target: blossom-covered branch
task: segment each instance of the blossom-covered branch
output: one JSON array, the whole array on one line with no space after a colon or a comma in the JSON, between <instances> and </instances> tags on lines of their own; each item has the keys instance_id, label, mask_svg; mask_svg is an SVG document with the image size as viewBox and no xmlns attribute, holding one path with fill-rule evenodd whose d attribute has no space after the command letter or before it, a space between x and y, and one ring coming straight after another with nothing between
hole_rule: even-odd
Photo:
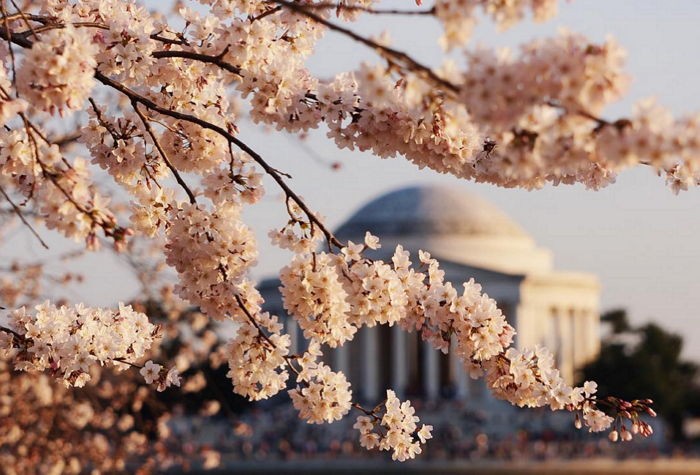
<instances>
[{"instance_id":1,"label":"blossom-covered branch","mask_svg":"<svg viewBox=\"0 0 700 475\"><path fill-rule=\"evenodd\" d=\"M75 3L62 0L41 0L24 11L1 2L0 128L0 190L21 219L23 206L32 206L38 221L96 249L98 229L124 251L129 237L151 240L178 277L174 292L210 319L234 321L237 333L216 357L227 362L234 391L252 400L266 399L287 388L292 373L296 384L288 392L301 417L310 423L332 422L346 416L354 406L361 414L356 423L362 446L390 451L397 461L415 457L432 432L430 426L419 426L411 405L388 390L386 400L371 410L352 402L351 386L344 374L321 361L324 345L334 348L352 340L362 326L397 325L447 352L452 341L466 372L485 378L494 395L516 405L573 411L575 425L595 432L610 429L612 439L652 433L640 415L653 413L648 400L623 401L611 396L598 397L593 381L576 388L565 383L545 348L512 349L513 330L498 307L471 279L460 292L445 280L439 262L422 251L415 267L403 247L397 247L390 262L369 259L364 254L381 246L378 238L367 233L364 243L341 242L291 184L293 180L238 135L243 116L283 132L302 134L321 126L337 147L369 151L381 158L403 157L419 167L504 187L538 188L547 183L582 183L594 189L606 185L624 168L645 163L664 175L676 191L697 184L700 174L700 120L694 116L676 119L653 103L643 102L628 119L604 119L604 108L625 91L624 52L612 39L599 44L571 32L523 44L518 52L466 48L466 64L427 65L385 42L360 35L348 24L367 14L405 14L437 18L444 27L442 46L452 48L466 44L479 9L504 28L531 15L540 21L555 13L556 0L484 1L477 2L436 0L432 6L403 11L382 9L369 0L291 2L282 0L199 0L200 8L180 7L169 15L157 15L134 1L91 0ZM77 387L89 381L91 365L136 366L145 380L162 388L180 383L177 374L150 360L141 365L155 337L154 328L143 315L126 306L115 311L43 304L33 313L14 311L1 343L18 369L45 371ZM279 316L263 311L263 298L248 277L259 253L252 230L242 217L245 208L261 200L265 175L282 191L288 220L268 233L273 243L294 253L280 274L284 306L309 341L308 350L293 356ZM326 79L316 78L305 65L320 38L329 30L374 50L381 59ZM103 170L121 189L112 206L92 171ZM78 138L89 160L81 160L48 137ZM66 130L59 118L78 112L76 130Z\"/></svg>"}]
</instances>

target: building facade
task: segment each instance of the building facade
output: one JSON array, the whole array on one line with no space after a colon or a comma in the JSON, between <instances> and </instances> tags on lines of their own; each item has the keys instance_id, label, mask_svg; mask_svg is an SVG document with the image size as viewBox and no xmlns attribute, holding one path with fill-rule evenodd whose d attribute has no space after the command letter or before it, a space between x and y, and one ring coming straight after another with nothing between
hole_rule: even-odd
<instances>
[{"instance_id":1,"label":"building facade","mask_svg":"<svg viewBox=\"0 0 700 475\"><path fill-rule=\"evenodd\" d=\"M390 260L397 243L401 244L417 258L418 249L428 251L441 262L447 280L457 288L473 277L488 295L494 298L516 332L515 345L520 348L543 344L551 350L565 379L572 384L576 369L597 356L599 349L599 284L595 276L582 273L554 271L551 251L537 246L532 237L494 205L464 190L446 187L429 186L403 188L378 197L361 208L338 228L336 235L342 240L362 241L366 230L380 237L382 246L372 257ZM452 352L446 355L433 349L414 332L408 333L395 326L380 325L372 328L362 328L352 341L337 349L325 349L325 357L334 370L342 370L349 378L356 394L366 401L376 401L383 398L386 389L394 389L400 397L421 397L431 401L446 398L469 399L471 403L493 404L482 381L471 381ZM267 309L281 316L285 315L278 289L279 280L264 280L259 287L267 303ZM285 318L286 331L292 336L293 353L304 349L304 339L294 319Z\"/></svg>"}]
</instances>

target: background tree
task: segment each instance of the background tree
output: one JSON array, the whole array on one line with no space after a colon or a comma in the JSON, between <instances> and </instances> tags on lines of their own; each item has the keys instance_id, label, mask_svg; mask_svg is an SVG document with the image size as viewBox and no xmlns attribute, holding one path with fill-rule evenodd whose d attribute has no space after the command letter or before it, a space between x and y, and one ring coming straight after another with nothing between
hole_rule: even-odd
<instances>
[{"instance_id":1,"label":"background tree","mask_svg":"<svg viewBox=\"0 0 700 475\"><path fill-rule=\"evenodd\" d=\"M700 395L700 369L697 364L682 359L683 340L682 336L668 331L656 324L650 323L635 327L630 325L625 310L613 310L603 315L600 320L608 325L609 331L603 340L599 357L581 370L581 380L594 379L598 384L601 392L618 394L622 397L633 398L642 392L653 400L659 414L667 424L674 439L683 439L683 419L691 414L698 414Z\"/></svg>"}]
</instances>

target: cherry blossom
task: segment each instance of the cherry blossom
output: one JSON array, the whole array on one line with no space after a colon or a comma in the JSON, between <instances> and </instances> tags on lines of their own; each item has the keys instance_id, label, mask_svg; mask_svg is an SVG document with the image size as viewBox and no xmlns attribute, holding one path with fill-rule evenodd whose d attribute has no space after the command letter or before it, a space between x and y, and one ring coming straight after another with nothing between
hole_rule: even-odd
<instances>
[{"instance_id":1,"label":"cherry blossom","mask_svg":"<svg viewBox=\"0 0 700 475\"><path fill-rule=\"evenodd\" d=\"M80 304L74 307L56 306L46 302L35 307L35 312L29 312L23 307L11 313L9 325L4 336L2 351L16 356L15 368L22 370L48 370L61 377L66 384L80 387L90 380L90 367L96 364L109 364L123 370L144 356L158 335L158 328L150 323L145 315L134 311L131 306L120 305L117 311L86 307ZM141 372L147 381L154 382L161 367L149 361Z\"/></svg>"},{"instance_id":2,"label":"cherry blossom","mask_svg":"<svg viewBox=\"0 0 700 475\"><path fill-rule=\"evenodd\" d=\"M413 458L422 452L420 445L432 437L431 435L432 425L423 425L418 429L419 418L415 416L415 410L408 401L401 402L392 390L387 390L387 395L383 413L381 417L373 413L368 416L358 416L357 421L354 426L360 433L360 444L368 449L378 448L379 450L392 451L392 459L402 462Z\"/></svg>"},{"instance_id":3,"label":"cherry blossom","mask_svg":"<svg viewBox=\"0 0 700 475\"><path fill-rule=\"evenodd\" d=\"M400 402L392 390L374 410L354 403L348 378L320 360L324 345L335 348L352 340L360 328L385 325L416 333L441 352L454 351L471 377L483 377L494 396L520 406L572 411L575 425L623 441L652 434L650 426L639 417L656 415L645 398L628 402L610 395L600 396L593 381L576 388L565 383L547 348L513 348L514 331L495 301L468 275L460 287L446 280L439 261L421 250L415 263L400 244L387 261L371 258L382 243L368 232L362 242L341 242L294 188L289 176L246 143L243 124L301 136L320 128L339 149L367 151L382 159L402 157L418 167L500 187L540 188L546 184L580 184L595 189L611 184L622 170L641 165L656 171L675 192L696 186L700 179L700 117L696 114L676 118L654 101L641 101L627 117L605 119L606 106L624 95L628 82L623 48L611 38L599 43L567 30L507 51L474 46L468 43L478 17L505 29L530 18L541 22L556 14L557 0L501 0L413 2L405 9L384 9L378 1L201 0L176 6L171 13L153 12L134 0L39 0L20 11L16 5L2 7L0 29L6 41L0 54L0 190L19 221L39 237L33 221L96 250L106 237L118 251L135 254L139 243L148 242L161 258L154 267L171 267L178 282L163 295L176 295L200 313L190 324L195 332L209 321L233 321L236 335L207 357L226 365L235 392L252 400L266 399L286 390L301 418L310 423L334 422L356 409L360 444L389 452L400 462L415 457L431 436L431 425L421 425L409 401ZM159 391L174 387L190 393L205 386L204 376L183 377L192 363L180 353L173 362L156 359L158 330L142 313L122 304L115 310L43 303L30 310L20 306L20 294L36 299L36 286L2 284L1 292L13 306L7 328L0 328L0 350L16 370L46 373L70 386L84 386L98 367L137 368L138 377ZM292 252L289 262L280 272L282 303L309 341L305 352L293 354L281 317L262 310L265 303L248 275L258 259L258 247L244 214L267 193L282 193L287 218L267 234L274 245ZM437 19L443 30L439 43L446 49L463 48L463 60L430 67L391 45L388 35L378 39L362 36L353 26L367 15L409 14ZM328 77L316 77L306 65L329 30L378 57ZM85 425L95 417L87 406L75 407L74 425ZM206 465L217 465L221 455L213 451L203 455ZM212 351L217 336L202 337L204 349ZM146 436L139 434L130 443L139 446ZM168 431L164 417L157 430Z\"/></svg>"}]
</instances>

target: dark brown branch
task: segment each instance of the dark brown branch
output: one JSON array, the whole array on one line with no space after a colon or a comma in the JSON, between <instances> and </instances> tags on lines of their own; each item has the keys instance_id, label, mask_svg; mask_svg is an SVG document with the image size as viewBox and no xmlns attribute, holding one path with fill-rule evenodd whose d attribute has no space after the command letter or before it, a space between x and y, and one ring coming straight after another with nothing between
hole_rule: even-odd
<instances>
[{"instance_id":1,"label":"dark brown branch","mask_svg":"<svg viewBox=\"0 0 700 475\"><path fill-rule=\"evenodd\" d=\"M120 135L114 127L103 118L101 111L92 97L89 97L88 100L92 108L98 123L108 131L112 137L115 144L120 140Z\"/></svg>"},{"instance_id":2,"label":"dark brown branch","mask_svg":"<svg viewBox=\"0 0 700 475\"><path fill-rule=\"evenodd\" d=\"M11 199L4 189L0 185L0 192L13 209L15 213L19 218L25 226L27 226L32 233L37 239L40 243L45 249L49 249L49 247L41 237L32 225L26 219L23 214L21 210Z\"/></svg>"},{"instance_id":3,"label":"dark brown branch","mask_svg":"<svg viewBox=\"0 0 700 475\"><path fill-rule=\"evenodd\" d=\"M168 50L166 51L157 51L152 53L153 58L184 58L196 60L202 62L214 64L227 71L237 75L241 74L240 68L229 63L223 60L225 53L215 56L197 53L189 51L173 50Z\"/></svg>"},{"instance_id":4,"label":"dark brown branch","mask_svg":"<svg viewBox=\"0 0 700 475\"><path fill-rule=\"evenodd\" d=\"M196 204L196 199L194 194L181 176L176 167L172 164L163 148L160 144L146 116L139 110L137 102L132 99L131 103L134 110L141 120L153 142L155 147L158 151L166 165L170 169L179 185L183 188L187 195L191 204Z\"/></svg>"},{"instance_id":5,"label":"dark brown branch","mask_svg":"<svg viewBox=\"0 0 700 475\"><path fill-rule=\"evenodd\" d=\"M376 51L382 56L397 61L401 62L409 69L426 77L434 83L453 93L459 93L460 87L439 76L429 67L419 62L404 52L380 44L374 41L360 35L349 29L331 22L306 8L305 6L284 0L268 0L283 6L295 12L327 27L332 30L342 34Z\"/></svg>"},{"instance_id":6,"label":"dark brown branch","mask_svg":"<svg viewBox=\"0 0 700 475\"><path fill-rule=\"evenodd\" d=\"M30 33L34 34L52 30L65 28L65 23L47 23L40 27L35 28L30 31L19 33L22 34ZM109 30L109 27L103 24L95 22L74 22L70 25L80 28L82 27L95 28L105 30Z\"/></svg>"},{"instance_id":7,"label":"dark brown branch","mask_svg":"<svg viewBox=\"0 0 700 475\"><path fill-rule=\"evenodd\" d=\"M580 109L573 111L571 111L559 102L555 100L550 100L545 103L551 107L556 108L560 110L564 113L572 113L583 117L592 121L596 123L599 129L614 124L606 120L596 116L587 111Z\"/></svg>"},{"instance_id":8,"label":"dark brown branch","mask_svg":"<svg viewBox=\"0 0 700 475\"><path fill-rule=\"evenodd\" d=\"M61 136L55 137L50 139L50 142L54 145L58 146L59 148L64 147L76 141L81 137L81 133L76 131L76 132L69 133Z\"/></svg>"},{"instance_id":9,"label":"dark brown branch","mask_svg":"<svg viewBox=\"0 0 700 475\"><path fill-rule=\"evenodd\" d=\"M190 122L217 133L246 153L262 167L265 172L273 178L278 185L282 188L286 195L291 197L305 213L310 221L314 222L323 233L327 240L338 248L345 247L323 223L313 213L298 195L289 187L280 173L270 165L256 152L246 144L222 127L202 119L196 116L165 108L118 82L97 71L94 77L100 82L124 94L131 100L139 103L156 112L180 120Z\"/></svg>"},{"instance_id":10,"label":"dark brown branch","mask_svg":"<svg viewBox=\"0 0 700 475\"><path fill-rule=\"evenodd\" d=\"M38 40L39 38L37 34L26 15L25 14L16 3L14 0L10 0L10 1L15 8L22 19L27 26L34 37L34 38ZM5 13L4 10L3 13Z\"/></svg>"},{"instance_id":11,"label":"dark brown branch","mask_svg":"<svg viewBox=\"0 0 700 475\"><path fill-rule=\"evenodd\" d=\"M23 341L27 339L22 335L9 328L2 326L0 326L0 331L8 333L12 335L18 339L18 340Z\"/></svg>"},{"instance_id":12,"label":"dark brown branch","mask_svg":"<svg viewBox=\"0 0 700 475\"><path fill-rule=\"evenodd\" d=\"M400 15L415 16L435 15L435 7L426 10L412 9L383 9L367 7L359 5L347 5L342 3L326 2L318 3L305 5L304 8L308 10L318 10L335 9L337 13L344 10L349 11L358 11L369 14L380 15Z\"/></svg>"},{"instance_id":13,"label":"dark brown branch","mask_svg":"<svg viewBox=\"0 0 700 475\"><path fill-rule=\"evenodd\" d=\"M281 6L277 6L269 9L257 16L253 17L250 18L250 23L257 21L281 11L282 7Z\"/></svg>"},{"instance_id":14,"label":"dark brown branch","mask_svg":"<svg viewBox=\"0 0 700 475\"><path fill-rule=\"evenodd\" d=\"M113 358L112 361L116 361L121 363L126 364L130 366L138 369L142 369L143 367L144 366L134 363L130 362L123 358L119 357L115 358Z\"/></svg>"},{"instance_id":15,"label":"dark brown branch","mask_svg":"<svg viewBox=\"0 0 700 475\"><path fill-rule=\"evenodd\" d=\"M12 74L12 82L16 89L16 60L12 44L11 36L6 38L11 62ZM6 9L5 7L4 0L0 0L0 10L3 15L4 27L6 31L10 31L9 22Z\"/></svg>"},{"instance_id":16,"label":"dark brown branch","mask_svg":"<svg viewBox=\"0 0 700 475\"><path fill-rule=\"evenodd\" d=\"M276 349L276 345L271 340L261 327L257 321L245 305L240 295L236 294L235 298L239 307L243 312L251 323L256 329L261 337L269 344L271 348Z\"/></svg>"},{"instance_id":17,"label":"dark brown branch","mask_svg":"<svg viewBox=\"0 0 700 475\"><path fill-rule=\"evenodd\" d=\"M161 32L150 35L151 39L161 42L165 44L176 45L188 45L187 41L183 38L175 39L167 38L161 35L162 31Z\"/></svg>"}]
</instances>

